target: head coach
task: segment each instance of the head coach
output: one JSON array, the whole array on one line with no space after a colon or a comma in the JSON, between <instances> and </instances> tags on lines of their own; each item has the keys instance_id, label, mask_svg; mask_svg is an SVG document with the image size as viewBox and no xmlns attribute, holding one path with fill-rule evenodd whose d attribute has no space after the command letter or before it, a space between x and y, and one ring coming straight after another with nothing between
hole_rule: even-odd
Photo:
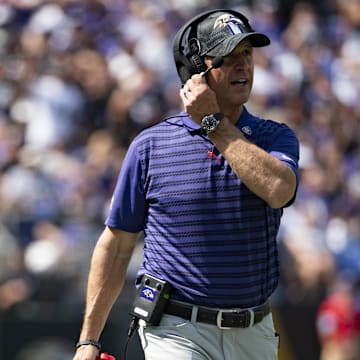
<instances>
[{"instance_id":1,"label":"head coach","mask_svg":"<svg viewBox=\"0 0 360 360\"><path fill-rule=\"evenodd\" d=\"M266 360L277 359L279 337L274 328L269 298L277 287L279 275L277 243L277 235L284 207L290 206L295 198L299 180L299 145L296 135L287 125L253 115L245 106L251 94L254 72L253 52L256 48L270 45L270 38L252 29L245 15L233 10L217 9L200 14L189 21L178 31L174 41L174 60L181 83L180 96L184 111L142 131L133 141L129 148L117 181L105 227L94 249L89 277L84 320L74 360L95 360L100 348L100 336L110 311L123 286L128 265L139 233L144 235L144 260L138 272L139 302L134 312L146 360ZM156 321L147 321L150 309L158 310L157 298L164 284L170 291L161 299L161 311Z\"/></svg>"}]
</instances>

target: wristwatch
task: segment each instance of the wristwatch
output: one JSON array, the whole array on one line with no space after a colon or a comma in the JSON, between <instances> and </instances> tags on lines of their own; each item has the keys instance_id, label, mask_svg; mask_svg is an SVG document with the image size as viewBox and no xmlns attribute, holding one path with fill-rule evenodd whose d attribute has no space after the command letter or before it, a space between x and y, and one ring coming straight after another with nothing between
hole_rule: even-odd
<instances>
[{"instance_id":1,"label":"wristwatch","mask_svg":"<svg viewBox=\"0 0 360 360\"><path fill-rule=\"evenodd\" d=\"M202 131L206 134L208 134L212 132L216 129L220 122L224 117L224 114L220 113L215 113L213 114L205 115L201 121L201 127Z\"/></svg>"}]
</instances>

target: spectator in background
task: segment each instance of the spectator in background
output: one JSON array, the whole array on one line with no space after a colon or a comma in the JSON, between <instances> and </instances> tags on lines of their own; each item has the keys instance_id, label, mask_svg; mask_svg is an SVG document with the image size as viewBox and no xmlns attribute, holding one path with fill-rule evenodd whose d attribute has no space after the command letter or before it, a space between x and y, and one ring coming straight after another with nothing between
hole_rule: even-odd
<instances>
[{"instance_id":1,"label":"spectator in background","mask_svg":"<svg viewBox=\"0 0 360 360\"><path fill-rule=\"evenodd\" d=\"M317 318L317 329L322 348L320 360L356 360L359 356L359 333L360 323L358 303L356 303L359 290L358 285L353 279L349 279L343 274L339 274L334 280L329 294L322 302L319 307Z\"/></svg>"}]
</instances>

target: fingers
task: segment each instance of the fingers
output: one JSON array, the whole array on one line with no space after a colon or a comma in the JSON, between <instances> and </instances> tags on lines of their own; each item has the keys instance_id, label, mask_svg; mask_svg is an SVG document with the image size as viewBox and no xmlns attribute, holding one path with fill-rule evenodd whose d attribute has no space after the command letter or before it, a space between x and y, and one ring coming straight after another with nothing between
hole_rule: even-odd
<instances>
[{"instance_id":1,"label":"fingers","mask_svg":"<svg viewBox=\"0 0 360 360\"><path fill-rule=\"evenodd\" d=\"M191 94L192 91L190 87L190 80L188 80L185 84L183 88L182 87L181 92L185 98L188 98Z\"/></svg>"},{"instance_id":2,"label":"fingers","mask_svg":"<svg viewBox=\"0 0 360 360\"><path fill-rule=\"evenodd\" d=\"M191 80L194 84L198 84L198 85L202 84L206 84L207 82L205 77L200 74L195 74L191 77L190 82Z\"/></svg>"},{"instance_id":3,"label":"fingers","mask_svg":"<svg viewBox=\"0 0 360 360\"><path fill-rule=\"evenodd\" d=\"M192 97L193 95L198 93L201 91L203 91L202 87L203 85L207 86L206 80L199 74L195 74L186 82L180 92L181 98L188 99Z\"/></svg>"},{"instance_id":4,"label":"fingers","mask_svg":"<svg viewBox=\"0 0 360 360\"><path fill-rule=\"evenodd\" d=\"M190 91L194 89L197 89L198 87L207 86L207 83L205 78L199 74L195 74L187 81L185 85L187 85L187 86Z\"/></svg>"},{"instance_id":5,"label":"fingers","mask_svg":"<svg viewBox=\"0 0 360 360\"><path fill-rule=\"evenodd\" d=\"M206 85L207 87L207 83L204 77L203 77L199 74L195 74L189 79L187 81L184 85L183 88L187 94L188 93L194 91L200 86L202 85Z\"/></svg>"},{"instance_id":6,"label":"fingers","mask_svg":"<svg viewBox=\"0 0 360 360\"><path fill-rule=\"evenodd\" d=\"M180 97L183 103L184 109L196 122L200 122L204 115L210 113L213 109L215 110L219 108L217 102L217 98L215 93L208 85L205 79L199 74L194 74L184 85L180 91Z\"/></svg>"},{"instance_id":7,"label":"fingers","mask_svg":"<svg viewBox=\"0 0 360 360\"><path fill-rule=\"evenodd\" d=\"M188 96L190 95L190 92L184 88L183 87L180 91L180 96L183 102L185 102L189 100Z\"/></svg>"}]
</instances>

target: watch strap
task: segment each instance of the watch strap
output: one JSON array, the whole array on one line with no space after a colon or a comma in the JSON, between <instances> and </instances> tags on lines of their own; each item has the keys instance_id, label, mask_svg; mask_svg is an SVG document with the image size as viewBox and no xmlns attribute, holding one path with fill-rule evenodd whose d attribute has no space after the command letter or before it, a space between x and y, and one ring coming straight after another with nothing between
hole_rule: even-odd
<instances>
[{"instance_id":1,"label":"watch strap","mask_svg":"<svg viewBox=\"0 0 360 360\"><path fill-rule=\"evenodd\" d=\"M225 116L224 114L219 112L220 113L216 113L212 114L218 121L221 121Z\"/></svg>"}]
</instances>

